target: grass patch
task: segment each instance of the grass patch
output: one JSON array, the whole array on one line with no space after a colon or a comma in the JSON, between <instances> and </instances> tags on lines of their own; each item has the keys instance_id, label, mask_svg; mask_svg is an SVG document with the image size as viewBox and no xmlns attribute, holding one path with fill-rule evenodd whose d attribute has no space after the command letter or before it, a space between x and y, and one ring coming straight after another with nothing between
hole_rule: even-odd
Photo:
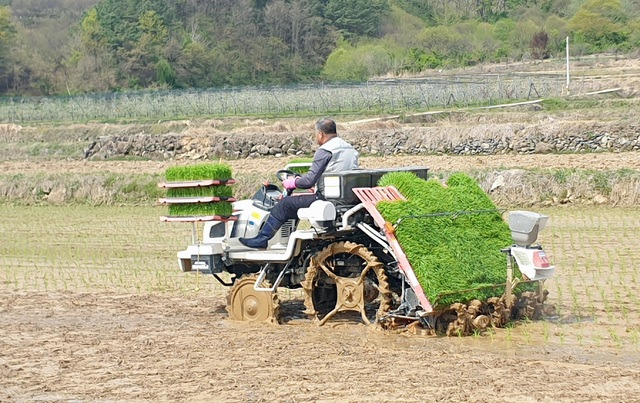
<instances>
[{"instance_id":1,"label":"grass patch","mask_svg":"<svg viewBox=\"0 0 640 403\"><path fill-rule=\"evenodd\" d=\"M451 176L444 187L439 180L424 181L411 173L391 173L382 177L379 186L395 186L407 197L408 201L379 203L379 209L386 220L393 223L404 218L397 227L397 236L422 286L430 300L440 306L477 299L484 299L494 296L502 296L505 287L495 285L504 284L506 277L506 261L501 249L512 244L510 231L500 212L496 211L473 214L453 214L412 218L407 216L421 216L462 211L493 210L497 207L472 178L464 174L458 173ZM480 288L472 291L459 291Z\"/></svg>"},{"instance_id":2,"label":"grass patch","mask_svg":"<svg viewBox=\"0 0 640 403\"><path fill-rule=\"evenodd\" d=\"M576 109L589 109L597 107L602 105L604 103L600 100L594 99L575 99L571 100L559 98L553 98L549 99L544 99L541 103L545 110L550 111L554 111Z\"/></svg>"}]
</instances>

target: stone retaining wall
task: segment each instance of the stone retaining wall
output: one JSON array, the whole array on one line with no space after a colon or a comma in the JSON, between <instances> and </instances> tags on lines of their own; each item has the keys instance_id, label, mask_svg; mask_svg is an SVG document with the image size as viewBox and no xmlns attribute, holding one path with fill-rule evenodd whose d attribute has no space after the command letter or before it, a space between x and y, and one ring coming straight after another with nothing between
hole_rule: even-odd
<instances>
[{"instance_id":1,"label":"stone retaining wall","mask_svg":"<svg viewBox=\"0 0 640 403\"><path fill-rule=\"evenodd\" d=\"M560 152L573 153L577 152L612 151L616 152L640 150L640 123L582 122L555 121L552 117L535 124L482 124L471 126L454 126L448 125L430 127L382 129L344 129L339 133L363 154L380 155L409 154L433 154L438 153L464 155L488 155L502 153L517 153L522 154ZM282 132L278 133L216 132L211 134L170 134L158 135L142 133L101 136L85 150L85 158L100 159L131 156L155 159L204 159L217 157L232 158L247 158L270 155L276 156L313 154L316 147L313 133Z\"/></svg>"}]
</instances>

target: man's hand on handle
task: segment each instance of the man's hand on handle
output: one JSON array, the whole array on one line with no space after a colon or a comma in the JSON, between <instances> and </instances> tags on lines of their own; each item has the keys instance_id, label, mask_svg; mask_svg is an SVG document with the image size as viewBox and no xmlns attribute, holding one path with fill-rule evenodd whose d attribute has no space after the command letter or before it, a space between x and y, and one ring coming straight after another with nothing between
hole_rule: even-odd
<instances>
[{"instance_id":1,"label":"man's hand on handle","mask_svg":"<svg viewBox=\"0 0 640 403\"><path fill-rule=\"evenodd\" d=\"M285 189L290 190L296 189L296 177L292 176L287 178L282 182L282 183Z\"/></svg>"}]
</instances>

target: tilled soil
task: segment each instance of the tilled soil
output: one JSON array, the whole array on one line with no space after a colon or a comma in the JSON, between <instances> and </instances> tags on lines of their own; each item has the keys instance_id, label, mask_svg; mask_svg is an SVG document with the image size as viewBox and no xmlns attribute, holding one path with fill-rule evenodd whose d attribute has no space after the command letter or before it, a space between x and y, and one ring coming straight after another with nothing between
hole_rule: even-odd
<instances>
[{"instance_id":1,"label":"tilled soil","mask_svg":"<svg viewBox=\"0 0 640 403\"><path fill-rule=\"evenodd\" d=\"M492 169L523 168L532 169L555 168L600 170L631 169L640 170L640 152L626 152L621 153L557 154L541 154L517 155L507 154L480 156L461 156L439 155L381 157L365 156L360 159L361 166L365 168L399 167L416 165L427 166L436 171L467 171L471 169ZM76 160L53 160L41 159L36 162L28 160L18 161L0 161L0 172L12 175L16 174L59 173L70 173L87 174L95 172L134 173L160 174L170 165L193 163L189 161L98 161ZM234 172L240 172L244 174L271 174L284 167L289 159L285 158L257 158L224 161L232 166Z\"/></svg>"},{"instance_id":2,"label":"tilled soil","mask_svg":"<svg viewBox=\"0 0 640 403\"><path fill-rule=\"evenodd\" d=\"M228 321L222 296L193 299L156 294L141 296L95 293L52 293L17 291L3 287L0 299L0 400L195 400L218 401L539 401L633 401L640 397L640 361L637 353L592 350L575 346L556 350L543 344L523 346L493 342L487 338L443 338L390 333L348 322L319 327L304 319L291 318L283 325L253 325Z\"/></svg>"}]
</instances>

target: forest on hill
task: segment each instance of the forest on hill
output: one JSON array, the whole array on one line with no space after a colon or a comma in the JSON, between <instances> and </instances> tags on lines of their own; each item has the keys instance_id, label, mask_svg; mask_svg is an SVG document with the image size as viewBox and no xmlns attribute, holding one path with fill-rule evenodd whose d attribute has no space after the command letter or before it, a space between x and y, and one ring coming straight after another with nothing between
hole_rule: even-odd
<instances>
[{"instance_id":1,"label":"forest on hill","mask_svg":"<svg viewBox=\"0 0 640 403\"><path fill-rule=\"evenodd\" d=\"M627 53L640 49L640 0L175 0L0 0L0 95L47 95L162 88L188 88L329 81L362 81L375 76L419 73L428 69L467 66L485 62L503 62L541 59L562 55L566 36L570 36L574 54L581 55L604 52Z\"/></svg>"}]
</instances>

